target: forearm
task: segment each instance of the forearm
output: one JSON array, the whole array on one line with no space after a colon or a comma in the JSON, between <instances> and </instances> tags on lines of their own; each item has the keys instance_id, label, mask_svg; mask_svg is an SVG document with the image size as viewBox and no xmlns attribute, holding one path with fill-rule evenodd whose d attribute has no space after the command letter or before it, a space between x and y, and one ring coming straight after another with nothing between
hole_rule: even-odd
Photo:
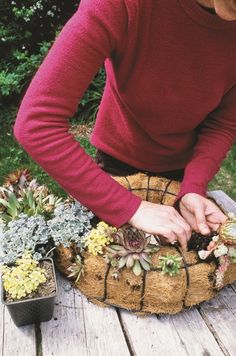
<instances>
[{"instance_id":1,"label":"forearm","mask_svg":"<svg viewBox=\"0 0 236 356\"><path fill-rule=\"evenodd\" d=\"M228 117L221 121L216 119L210 118L209 119L202 128L195 146L192 158L186 167L183 181L177 199L178 201L185 193L196 193L206 197L207 188L209 181L211 181L219 169L222 162L235 141L236 135L236 121L233 116Z\"/></svg>"},{"instance_id":2,"label":"forearm","mask_svg":"<svg viewBox=\"0 0 236 356\"><path fill-rule=\"evenodd\" d=\"M100 169L84 151L69 132L69 118L73 116L84 92L103 62L112 52L116 47L117 39L123 36L126 26L126 15L122 2L102 1L82 1L79 9L62 30L36 74L31 82L19 109L14 130L15 135L19 142L32 157L37 162L71 195L89 208L102 219L115 226L119 226L128 221L135 212L142 201L122 187L107 174Z\"/></svg>"}]
</instances>

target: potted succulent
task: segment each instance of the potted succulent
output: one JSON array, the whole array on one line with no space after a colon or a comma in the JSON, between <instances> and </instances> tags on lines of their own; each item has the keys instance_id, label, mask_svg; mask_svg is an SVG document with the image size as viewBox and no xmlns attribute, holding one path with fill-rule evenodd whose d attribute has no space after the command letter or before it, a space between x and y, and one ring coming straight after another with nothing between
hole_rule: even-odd
<instances>
[{"instance_id":1,"label":"potted succulent","mask_svg":"<svg viewBox=\"0 0 236 356\"><path fill-rule=\"evenodd\" d=\"M25 251L21 258L17 259L13 265L1 265L2 279L2 302L7 308L16 326L21 326L44 321L48 321L52 318L54 307L54 301L57 294L57 285L53 260L48 257L44 258L39 261L34 260L30 251Z\"/></svg>"},{"instance_id":2,"label":"potted succulent","mask_svg":"<svg viewBox=\"0 0 236 356\"><path fill-rule=\"evenodd\" d=\"M0 187L0 260L2 276L2 301L8 309L13 320L17 326L20 326L51 319L53 312L54 302L57 292L57 286L53 260L48 256L54 244L50 238L47 221L53 214L55 206L57 206L61 203L61 199L49 193L47 187L38 184L35 180L31 180L29 173L25 170L19 170L9 175L5 181L4 186Z\"/></svg>"}]
</instances>

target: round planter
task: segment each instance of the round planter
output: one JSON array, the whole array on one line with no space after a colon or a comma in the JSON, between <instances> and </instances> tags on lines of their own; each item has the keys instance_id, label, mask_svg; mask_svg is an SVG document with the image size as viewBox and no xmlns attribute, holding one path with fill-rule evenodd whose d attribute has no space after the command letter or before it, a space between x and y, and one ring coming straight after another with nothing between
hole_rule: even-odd
<instances>
[{"instance_id":1,"label":"round planter","mask_svg":"<svg viewBox=\"0 0 236 356\"><path fill-rule=\"evenodd\" d=\"M215 286L215 273L218 266L216 260L211 260L211 262L200 260L197 251L184 252L177 246L170 245L166 246L162 245L158 251L151 256L151 271L142 271L141 275L137 276L129 269L125 267L119 273L118 278L114 278L113 269L105 260L102 256L94 256L87 252L79 252L77 247L71 243L70 248L65 248L61 245L56 248L57 255L56 262L58 269L67 276L71 273L67 270L76 261L76 255L80 253L84 267L84 273L74 285L93 302L102 306L111 305L131 310L136 313L154 313L158 314L163 313L173 314L192 306L212 298L217 294L218 290ZM155 203L173 206L177 194L180 188L180 182L171 180L161 177L153 177L143 174L136 174L136 175L125 177L112 177L118 182L126 188L143 199ZM159 265L159 257L167 254L182 257L181 267L178 274L173 276L163 273ZM224 276L223 285L233 283L236 279L236 263L231 263Z\"/></svg>"}]
</instances>

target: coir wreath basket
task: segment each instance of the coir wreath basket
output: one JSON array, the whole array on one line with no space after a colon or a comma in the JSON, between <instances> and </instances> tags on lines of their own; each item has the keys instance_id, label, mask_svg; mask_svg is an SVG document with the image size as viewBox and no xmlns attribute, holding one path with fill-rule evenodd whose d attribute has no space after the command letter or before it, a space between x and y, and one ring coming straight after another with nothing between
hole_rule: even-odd
<instances>
[{"instance_id":1,"label":"coir wreath basket","mask_svg":"<svg viewBox=\"0 0 236 356\"><path fill-rule=\"evenodd\" d=\"M127 226L117 230L104 224L94 230L93 234L85 238L87 249L81 250L73 243L68 247L59 244L56 248L56 260L57 266L68 278L73 278L75 286L93 302L103 306L112 305L131 310L137 313L165 313L174 314L186 308L210 299L224 286L236 281L236 219L232 216L220 230L217 236L203 237L194 233L189 243L189 251L184 253L178 245L161 245L155 236L147 236L143 233ZM148 201L169 205L173 205L180 186L179 182L160 177L151 177L144 174L138 174L133 176L123 177L112 177L135 194ZM103 241L95 252L91 241ZM210 241L214 241L214 249L209 252L206 248Z\"/></svg>"}]
</instances>

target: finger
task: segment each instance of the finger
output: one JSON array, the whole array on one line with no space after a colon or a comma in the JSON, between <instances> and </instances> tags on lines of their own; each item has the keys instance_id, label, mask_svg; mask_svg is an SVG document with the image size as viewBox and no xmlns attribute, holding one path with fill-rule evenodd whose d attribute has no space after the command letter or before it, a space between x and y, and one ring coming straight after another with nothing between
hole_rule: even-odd
<instances>
[{"instance_id":1,"label":"finger","mask_svg":"<svg viewBox=\"0 0 236 356\"><path fill-rule=\"evenodd\" d=\"M176 223L175 222L172 226L170 223L170 228L174 231L181 246L183 250L187 251L187 242L189 238L188 235L182 226L183 225L179 225Z\"/></svg>"},{"instance_id":2,"label":"finger","mask_svg":"<svg viewBox=\"0 0 236 356\"><path fill-rule=\"evenodd\" d=\"M220 224L218 224L210 223L209 221L208 225L213 231L217 231L219 228Z\"/></svg>"},{"instance_id":3,"label":"finger","mask_svg":"<svg viewBox=\"0 0 236 356\"><path fill-rule=\"evenodd\" d=\"M176 234L172 235L172 234L168 237L159 234L158 236L161 241L163 244L172 243L178 241L180 244L181 248L185 251L187 251L187 240L186 236L182 235L179 235L179 236Z\"/></svg>"},{"instance_id":4,"label":"finger","mask_svg":"<svg viewBox=\"0 0 236 356\"><path fill-rule=\"evenodd\" d=\"M169 243L178 240L178 238L173 228L172 229L170 224L167 226L158 226L156 234L161 237L165 237L168 241Z\"/></svg>"},{"instance_id":5,"label":"finger","mask_svg":"<svg viewBox=\"0 0 236 356\"><path fill-rule=\"evenodd\" d=\"M197 232L198 232L198 228L196 222L195 216L188 210L184 207L182 207L181 212L182 215L185 220L189 225L191 229Z\"/></svg>"},{"instance_id":6,"label":"finger","mask_svg":"<svg viewBox=\"0 0 236 356\"><path fill-rule=\"evenodd\" d=\"M184 215L183 216L186 221L189 225L192 231L193 230L195 231L198 232L198 228L196 222L195 216L191 213L190 212L186 212L182 214ZM190 236L191 238L191 235Z\"/></svg>"},{"instance_id":7,"label":"finger","mask_svg":"<svg viewBox=\"0 0 236 356\"><path fill-rule=\"evenodd\" d=\"M206 216L207 221L210 223L216 224L220 224L224 223L227 219L227 216L223 214L218 214L218 211L217 213L213 213Z\"/></svg>"},{"instance_id":8,"label":"finger","mask_svg":"<svg viewBox=\"0 0 236 356\"><path fill-rule=\"evenodd\" d=\"M184 232L188 240L189 239L190 239L192 231L190 224L186 221L185 217L182 217L176 210L175 212L175 216L176 217L172 218L173 223L177 224L178 225L184 229Z\"/></svg>"},{"instance_id":9,"label":"finger","mask_svg":"<svg viewBox=\"0 0 236 356\"><path fill-rule=\"evenodd\" d=\"M216 247L216 243L213 241L211 241L207 247L207 250L211 250L215 248Z\"/></svg>"},{"instance_id":10,"label":"finger","mask_svg":"<svg viewBox=\"0 0 236 356\"><path fill-rule=\"evenodd\" d=\"M195 212L196 223L200 233L204 235L208 234L210 233L210 229L207 223L205 215L204 206L205 205L201 205L196 208L194 214Z\"/></svg>"}]
</instances>

